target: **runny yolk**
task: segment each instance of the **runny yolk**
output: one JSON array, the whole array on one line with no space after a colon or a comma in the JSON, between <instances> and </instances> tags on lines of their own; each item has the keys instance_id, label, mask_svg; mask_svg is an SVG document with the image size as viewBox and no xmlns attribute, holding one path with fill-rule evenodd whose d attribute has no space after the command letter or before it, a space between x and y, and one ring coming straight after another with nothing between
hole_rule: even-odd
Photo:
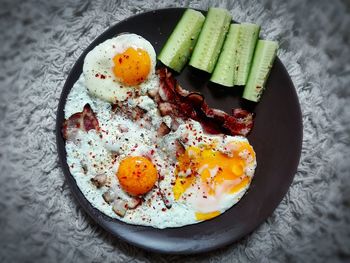
<instances>
[{"instance_id":1,"label":"runny yolk","mask_svg":"<svg viewBox=\"0 0 350 263\"><path fill-rule=\"evenodd\" d=\"M146 80L150 72L151 68L151 60L149 54L144 50L139 48L135 49L130 47L131 48L126 49L123 53L117 54L113 59L114 64L113 71L117 79L122 83L129 86L133 86L138 85Z\"/></svg>"},{"instance_id":2,"label":"runny yolk","mask_svg":"<svg viewBox=\"0 0 350 263\"><path fill-rule=\"evenodd\" d=\"M232 150L235 156L229 156L210 147L206 148L200 148L193 146L188 147L184 153L178 157L178 164L175 172L177 176L173 190L175 200L178 200L186 190L198 180L200 180L208 195L214 195L216 191L217 186L229 181L227 192L232 194L247 186L250 182L251 178L245 175L246 160L238 155L239 152L245 151L255 159L255 152L249 144L238 143L236 148ZM184 175L188 169L189 174Z\"/></svg>"},{"instance_id":3,"label":"runny yolk","mask_svg":"<svg viewBox=\"0 0 350 263\"><path fill-rule=\"evenodd\" d=\"M220 215L221 214L220 211L215 211L213 212L206 213L196 212L195 215L197 221L202 221L211 219Z\"/></svg>"}]
</instances>

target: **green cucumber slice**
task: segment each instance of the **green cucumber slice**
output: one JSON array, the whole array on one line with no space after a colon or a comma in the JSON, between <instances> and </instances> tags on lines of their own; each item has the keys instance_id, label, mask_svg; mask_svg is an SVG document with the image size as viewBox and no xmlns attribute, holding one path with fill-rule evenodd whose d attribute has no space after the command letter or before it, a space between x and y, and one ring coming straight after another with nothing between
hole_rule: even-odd
<instances>
[{"instance_id":1,"label":"green cucumber slice","mask_svg":"<svg viewBox=\"0 0 350 263\"><path fill-rule=\"evenodd\" d=\"M274 61L275 59L278 47L278 43L274 41L262 40L258 40L251 69L248 80L243 93L243 98L251 101L258 102L260 99L264 89L265 89L265 84L268 77Z\"/></svg>"},{"instance_id":2,"label":"green cucumber slice","mask_svg":"<svg viewBox=\"0 0 350 263\"><path fill-rule=\"evenodd\" d=\"M260 26L255 24L245 23L240 24L238 44L237 47L237 58L235 61L235 73L236 77L234 85L245 85L247 81L248 77L255 48L256 43L259 35L260 30Z\"/></svg>"},{"instance_id":3,"label":"green cucumber slice","mask_svg":"<svg viewBox=\"0 0 350 263\"><path fill-rule=\"evenodd\" d=\"M193 67L207 72L212 73L219 55L227 32L229 28L232 17L230 13L227 10L219 8L209 8L202 30L200 34L189 63Z\"/></svg>"},{"instance_id":4,"label":"green cucumber slice","mask_svg":"<svg viewBox=\"0 0 350 263\"><path fill-rule=\"evenodd\" d=\"M175 71L180 72L188 61L190 57L197 40L205 19L205 16L201 12L190 9L187 9L183 15L165 44L157 58L161 61L161 62Z\"/></svg>"},{"instance_id":5,"label":"green cucumber slice","mask_svg":"<svg viewBox=\"0 0 350 263\"><path fill-rule=\"evenodd\" d=\"M224 43L223 48L221 52L213 73L210 80L211 81L218 84L229 87L233 87L235 79L235 73L234 68L237 50L239 31L240 26L237 24L231 24Z\"/></svg>"}]
</instances>

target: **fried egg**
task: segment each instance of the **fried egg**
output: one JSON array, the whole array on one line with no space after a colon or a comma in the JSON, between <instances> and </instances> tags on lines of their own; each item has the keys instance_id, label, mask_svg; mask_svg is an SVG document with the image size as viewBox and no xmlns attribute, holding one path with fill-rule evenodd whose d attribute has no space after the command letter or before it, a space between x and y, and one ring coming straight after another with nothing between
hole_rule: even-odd
<instances>
[{"instance_id":1,"label":"fried egg","mask_svg":"<svg viewBox=\"0 0 350 263\"><path fill-rule=\"evenodd\" d=\"M123 101L136 95L145 94L152 84L155 78L156 53L149 41L138 35L137 34L123 34L111 39L109 39L97 46L86 55L83 67L83 71L86 87L90 94L106 101L113 103L117 101Z\"/></svg>"},{"instance_id":2,"label":"fried egg","mask_svg":"<svg viewBox=\"0 0 350 263\"><path fill-rule=\"evenodd\" d=\"M177 157L177 163L174 172L175 180L175 184L173 188L174 200L188 206L194 211L196 220L200 221L209 219L221 214L237 202L248 187L254 174L256 163L255 153L252 147L246 138L238 136L212 135L204 134L199 122L190 121L178 129L178 136L185 148L185 152Z\"/></svg>"}]
</instances>

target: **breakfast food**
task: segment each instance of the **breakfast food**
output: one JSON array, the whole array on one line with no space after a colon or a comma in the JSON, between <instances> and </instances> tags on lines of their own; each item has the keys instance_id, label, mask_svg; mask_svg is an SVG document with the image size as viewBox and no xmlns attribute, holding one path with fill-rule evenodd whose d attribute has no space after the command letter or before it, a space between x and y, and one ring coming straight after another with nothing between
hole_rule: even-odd
<instances>
[{"instance_id":1,"label":"breakfast food","mask_svg":"<svg viewBox=\"0 0 350 263\"><path fill-rule=\"evenodd\" d=\"M200 12L190 9L186 10L165 44L158 58L166 66L178 72L182 70L189 59L189 65L200 70L212 73L210 81L223 86L229 87L246 85L243 94L243 98L251 101L258 102L263 94L266 82L275 59L278 47L277 41L259 40L260 25L250 23L230 24L232 18L230 13L226 10L221 8L209 8L208 12L203 24L204 17Z\"/></svg>"},{"instance_id":2,"label":"breakfast food","mask_svg":"<svg viewBox=\"0 0 350 263\"><path fill-rule=\"evenodd\" d=\"M156 55L152 45L145 39L135 34L122 34L100 44L87 54L84 62L83 71L86 86L91 94L112 103L124 100L130 96L134 96L136 91L144 95L150 87L155 85L152 82L154 79L156 59ZM139 88L135 89L136 85Z\"/></svg>"},{"instance_id":3,"label":"breakfast food","mask_svg":"<svg viewBox=\"0 0 350 263\"><path fill-rule=\"evenodd\" d=\"M158 56L158 58L163 64L167 65L175 71L180 72L188 61L195 45L204 22L205 17L201 12L190 9L187 9L178 23Z\"/></svg>"},{"instance_id":4,"label":"breakfast food","mask_svg":"<svg viewBox=\"0 0 350 263\"><path fill-rule=\"evenodd\" d=\"M197 43L195 47L189 63L192 66L201 70L211 73L214 69L217 60L227 32L229 28L232 17L230 13L226 10L221 8L209 8L207 16L204 22L204 24Z\"/></svg>"},{"instance_id":5,"label":"breakfast food","mask_svg":"<svg viewBox=\"0 0 350 263\"><path fill-rule=\"evenodd\" d=\"M250 72L248 81L244 90L243 97L245 99L257 102L260 100L262 94L271 69L277 53L278 46L277 42L265 40L258 40L256 48L255 54Z\"/></svg>"},{"instance_id":6,"label":"breakfast food","mask_svg":"<svg viewBox=\"0 0 350 263\"><path fill-rule=\"evenodd\" d=\"M170 72L165 68L155 69L155 52L151 44L140 36L133 34L123 34L102 43L88 53L84 62L83 72L69 93L65 107L65 120L62 127L62 134L66 141L67 162L71 173L82 193L94 207L109 216L131 224L151 226L158 228L178 227L210 219L224 212L240 200L249 187L254 174L256 163L255 152L246 137L253 125L253 114L241 109L234 109L231 114L210 107L200 93L187 91L180 86Z\"/></svg>"},{"instance_id":7,"label":"breakfast food","mask_svg":"<svg viewBox=\"0 0 350 263\"><path fill-rule=\"evenodd\" d=\"M241 27L237 24L231 24L223 46L222 52L221 52L213 73L210 79L213 82L225 86L229 87L233 87L236 80L236 71L234 68L236 62L237 56L237 52L236 52L238 44L239 28Z\"/></svg>"},{"instance_id":8,"label":"breakfast food","mask_svg":"<svg viewBox=\"0 0 350 263\"><path fill-rule=\"evenodd\" d=\"M258 37L259 37L260 27L259 25L248 23L243 23L239 25L238 35L237 55L234 66L235 74L236 78L235 79L235 85L245 85L247 81L249 74L256 44Z\"/></svg>"}]
</instances>

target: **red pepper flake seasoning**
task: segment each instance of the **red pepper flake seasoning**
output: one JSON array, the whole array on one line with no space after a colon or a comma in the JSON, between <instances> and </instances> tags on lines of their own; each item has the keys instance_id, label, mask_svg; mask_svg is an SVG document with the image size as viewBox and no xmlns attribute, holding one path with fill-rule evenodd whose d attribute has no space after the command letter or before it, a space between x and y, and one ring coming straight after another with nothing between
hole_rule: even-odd
<instances>
[{"instance_id":1,"label":"red pepper flake seasoning","mask_svg":"<svg viewBox=\"0 0 350 263\"><path fill-rule=\"evenodd\" d=\"M105 79L106 77L106 76L102 74L96 73L95 76L96 78Z\"/></svg>"},{"instance_id":2,"label":"red pepper flake seasoning","mask_svg":"<svg viewBox=\"0 0 350 263\"><path fill-rule=\"evenodd\" d=\"M150 152L150 153L152 156L155 152L153 148Z\"/></svg>"},{"instance_id":3,"label":"red pepper flake seasoning","mask_svg":"<svg viewBox=\"0 0 350 263\"><path fill-rule=\"evenodd\" d=\"M166 211L166 208L164 208L160 209L164 212Z\"/></svg>"},{"instance_id":4,"label":"red pepper flake seasoning","mask_svg":"<svg viewBox=\"0 0 350 263\"><path fill-rule=\"evenodd\" d=\"M136 145L130 150L133 152L135 151L138 146L138 144L134 144Z\"/></svg>"},{"instance_id":5,"label":"red pepper flake seasoning","mask_svg":"<svg viewBox=\"0 0 350 263\"><path fill-rule=\"evenodd\" d=\"M203 198L207 199L207 196L203 195Z\"/></svg>"}]
</instances>

